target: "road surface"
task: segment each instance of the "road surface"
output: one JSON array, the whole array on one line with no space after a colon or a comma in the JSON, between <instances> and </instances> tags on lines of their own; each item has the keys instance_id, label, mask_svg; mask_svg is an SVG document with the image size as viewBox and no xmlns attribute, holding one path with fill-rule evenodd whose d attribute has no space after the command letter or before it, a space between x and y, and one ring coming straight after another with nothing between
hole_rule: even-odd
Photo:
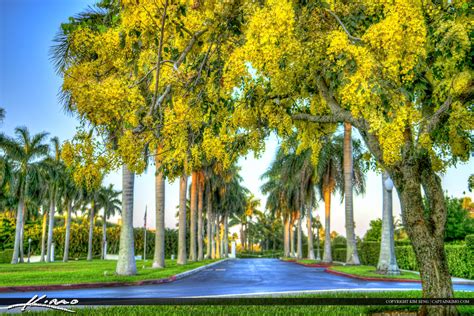
<instances>
[{"instance_id":1,"label":"road surface","mask_svg":"<svg viewBox=\"0 0 474 316\"><path fill-rule=\"evenodd\" d=\"M375 290L403 290L421 289L420 283L413 283L373 281L364 281L326 273L323 268L307 267L293 263L281 261L277 259L239 259L237 260L228 260L197 273L171 283L141 286L131 286L104 288L63 290L57 291L0 293L0 298L30 298L35 294L58 298L89 298L93 297L110 298L164 298L248 295L270 295L308 291L345 291L350 290L354 291ZM457 290L474 291L474 285L465 285L457 284L453 286Z\"/></svg>"}]
</instances>

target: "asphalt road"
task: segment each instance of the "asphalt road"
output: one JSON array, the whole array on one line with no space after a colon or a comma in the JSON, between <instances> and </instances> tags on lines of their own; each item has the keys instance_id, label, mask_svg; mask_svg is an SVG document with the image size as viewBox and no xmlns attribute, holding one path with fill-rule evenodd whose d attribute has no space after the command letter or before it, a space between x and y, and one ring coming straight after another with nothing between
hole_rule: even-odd
<instances>
[{"instance_id":1,"label":"asphalt road","mask_svg":"<svg viewBox=\"0 0 474 316\"><path fill-rule=\"evenodd\" d=\"M306 267L301 265L285 262L275 259L240 259L226 261L185 278L170 283L155 285L119 287L92 289L80 289L56 291L4 293L0 293L0 298L30 298L35 294L41 295L45 293L48 297L63 298L69 297L80 298L94 297L109 298L154 298L220 296L290 293L302 291L309 291L386 290L402 290L421 289L420 284L416 283L364 281L326 273L323 268ZM454 289L459 290L474 291L474 285L464 285L456 284Z\"/></svg>"}]
</instances>

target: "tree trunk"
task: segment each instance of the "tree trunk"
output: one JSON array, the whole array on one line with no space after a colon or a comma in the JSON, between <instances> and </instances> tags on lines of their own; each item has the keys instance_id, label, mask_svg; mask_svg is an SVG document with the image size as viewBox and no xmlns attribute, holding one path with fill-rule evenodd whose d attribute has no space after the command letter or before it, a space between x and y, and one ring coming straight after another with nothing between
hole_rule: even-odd
<instances>
[{"instance_id":1,"label":"tree trunk","mask_svg":"<svg viewBox=\"0 0 474 316\"><path fill-rule=\"evenodd\" d=\"M215 219L215 257L216 259L220 259L221 257L221 248L220 250L221 244L221 234L220 219L220 215L216 214Z\"/></svg>"},{"instance_id":2,"label":"tree trunk","mask_svg":"<svg viewBox=\"0 0 474 316\"><path fill-rule=\"evenodd\" d=\"M444 238L446 217L447 213L444 196L439 177L433 172L430 166L426 166L426 161L420 162L414 162L407 159L400 171L391 175L400 197L403 218L406 225L407 232L412 244L420 271L422 282L423 298L453 298L453 289L444 247ZM457 311L455 306L444 305L432 306L423 305L421 309L421 315L456 315ZM425 215L422 199L421 184L429 202L429 214Z\"/></svg>"},{"instance_id":3,"label":"tree trunk","mask_svg":"<svg viewBox=\"0 0 474 316\"><path fill-rule=\"evenodd\" d=\"M313 260L315 260L314 249L313 235L312 222L312 209L311 202L308 206L307 215L307 221L308 241L308 259ZM312 199L312 194L311 192L311 197L310 202Z\"/></svg>"},{"instance_id":4,"label":"tree trunk","mask_svg":"<svg viewBox=\"0 0 474 316\"><path fill-rule=\"evenodd\" d=\"M297 223L298 223L297 230L297 259L301 259L303 258L302 249L302 215L301 210L298 214Z\"/></svg>"},{"instance_id":5,"label":"tree trunk","mask_svg":"<svg viewBox=\"0 0 474 316\"><path fill-rule=\"evenodd\" d=\"M327 263L331 263L332 261L331 245L330 228L330 218L331 196L331 192L332 191L325 187L324 192L325 214L325 236L324 247L323 262Z\"/></svg>"},{"instance_id":6,"label":"tree trunk","mask_svg":"<svg viewBox=\"0 0 474 316\"><path fill-rule=\"evenodd\" d=\"M295 257L295 245L294 223L294 219L292 218L290 222L289 230L290 240L290 257Z\"/></svg>"},{"instance_id":7,"label":"tree trunk","mask_svg":"<svg viewBox=\"0 0 474 316\"><path fill-rule=\"evenodd\" d=\"M40 262L44 262L45 261L46 243L47 222L48 218L48 213L43 207L43 211L42 230L41 249L41 255Z\"/></svg>"},{"instance_id":8,"label":"tree trunk","mask_svg":"<svg viewBox=\"0 0 474 316\"><path fill-rule=\"evenodd\" d=\"M217 216L214 212L211 221L211 257L212 259L216 259L216 240L215 235L216 237L216 227L215 220Z\"/></svg>"},{"instance_id":9,"label":"tree trunk","mask_svg":"<svg viewBox=\"0 0 474 316\"><path fill-rule=\"evenodd\" d=\"M117 263L116 272L119 275L134 275L137 273L134 249L133 215L134 189L134 180L135 174L129 170L127 166L123 164L122 171L122 221L120 237L120 242L118 259Z\"/></svg>"},{"instance_id":10,"label":"tree trunk","mask_svg":"<svg viewBox=\"0 0 474 316\"><path fill-rule=\"evenodd\" d=\"M65 239L63 257L63 262L67 262L69 258L69 253L70 235L71 217L72 209L72 205L71 201L68 201L67 206L67 211Z\"/></svg>"},{"instance_id":11,"label":"tree trunk","mask_svg":"<svg viewBox=\"0 0 474 316\"><path fill-rule=\"evenodd\" d=\"M179 232L178 247L178 251L177 264L183 265L187 263L186 252L186 200L187 186L187 182L188 176L183 174L180 178L179 204Z\"/></svg>"},{"instance_id":12,"label":"tree trunk","mask_svg":"<svg viewBox=\"0 0 474 316\"><path fill-rule=\"evenodd\" d=\"M156 218L156 226L155 241L154 258L152 266L154 268L165 268L165 179L163 174L160 169L160 161L156 158L155 188L155 196Z\"/></svg>"},{"instance_id":13,"label":"tree trunk","mask_svg":"<svg viewBox=\"0 0 474 316\"><path fill-rule=\"evenodd\" d=\"M53 192L51 195L50 205L49 216L48 234L47 245L47 249L46 262L50 262L51 260L51 249L53 241L54 218L55 212L56 203L55 202L55 195Z\"/></svg>"},{"instance_id":14,"label":"tree trunk","mask_svg":"<svg viewBox=\"0 0 474 316\"><path fill-rule=\"evenodd\" d=\"M223 254L226 259L228 256L228 217L227 212L224 216L224 228L223 245Z\"/></svg>"},{"instance_id":15,"label":"tree trunk","mask_svg":"<svg viewBox=\"0 0 474 316\"><path fill-rule=\"evenodd\" d=\"M210 187L210 183L206 183L206 190L207 208L206 212L207 218L207 236L206 255L206 259L212 258L212 206L212 200Z\"/></svg>"},{"instance_id":16,"label":"tree trunk","mask_svg":"<svg viewBox=\"0 0 474 316\"><path fill-rule=\"evenodd\" d=\"M89 217L89 226L88 245L88 249L87 260L89 261L93 259L92 249L93 245L93 238L94 222L96 203L95 201L92 201L91 206Z\"/></svg>"},{"instance_id":17,"label":"tree trunk","mask_svg":"<svg viewBox=\"0 0 474 316\"><path fill-rule=\"evenodd\" d=\"M24 202L22 197L20 197L18 204L17 212L16 225L15 233L14 248L11 264L17 264L19 259L20 253L21 230L23 229L22 225L23 221L23 212Z\"/></svg>"},{"instance_id":18,"label":"tree trunk","mask_svg":"<svg viewBox=\"0 0 474 316\"><path fill-rule=\"evenodd\" d=\"M289 216L286 216L284 219L284 257L290 257L290 232L289 234L290 227L290 223Z\"/></svg>"},{"instance_id":19,"label":"tree trunk","mask_svg":"<svg viewBox=\"0 0 474 316\"><path fill-rule=\"evenodd\" d=\"M203 197L204 190L203 185L203 176L202 172L200 172L198 178L198 216L197 214L198 220L197 234L198 252L198 256L197 260L200 261L204 260L203 259Z\"/></svg>"},{"instance_id":20,"label":"tree trunk","mask_svg":"<svg viewBox=\"0 0 474 316\"><path fill-rule=\"evenodd\" d=\"M103 219L102 236L102 256L101 254L102 260L105 260L106 258L107 252L106 254L107 248L107 212L105 208L104 209Z\"/></svg>"},{"instance_id":21,"label":"tree trunk","mask_svg":"<svg viewBox=\"0 0 474 316\"><path fill-rule=\"evenodd\" d=\"M396 275L400 274L400 271L396 261L394 239L394 232L392 208L392 190L388 190L385 185L385 181L389 179L388 173L384 172L382 175L383 209L382 226L379 261L377 265L377 272L390 275Z\"/></svg>"},{"instance_id":22,"label":"tree trunk","mask_svg":"<svg viewBox=\"0 0 474 316\"><path fill-rule=\"evenodd\" d=\"M192 174L191 192L190 201L190 246L189 261L197 261L197 235L196 237L197 229L197 195L198 177L198 173L195 171L193 171Z\"/></svg>"},{"instance_id":23,"label":"tree trunk","mask_svg":"<svg viewBox=\"0 0 474 316\"><path fill-rule=\"evenodd\" d=\"M343 156L344 182L344 191L346 230L346 236L347 244L346 263L353 265L360 265L360 262L358 254L356 241L354 220L353 207L353 168L352 145L351 131L352 127L350 123L344 123L344 133Z\"/></svg>"},{"instance_id":24,"label":"tree trunk","mask_svg":"<svg viewBox=\"0 0 474 316\"><path fill-rule=\"evenodd\" d=\"M20 256L19 261L20 263L24 263L24 232L26 217L26 203L24 203L22 212L23 211L20 237Z\"/></svg>"}]
</instances>

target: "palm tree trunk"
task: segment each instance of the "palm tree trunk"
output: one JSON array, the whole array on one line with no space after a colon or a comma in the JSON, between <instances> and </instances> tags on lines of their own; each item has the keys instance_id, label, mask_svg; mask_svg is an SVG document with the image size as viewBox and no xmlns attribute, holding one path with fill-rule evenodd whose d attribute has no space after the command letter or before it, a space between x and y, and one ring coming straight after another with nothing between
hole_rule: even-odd
<instances>
[{"instance_id":1,"label":"palm tree trunk","mask_svg":"<svg viewBox=\"0 0 474 316\"><path fill-rule=\"evenodd\" d=\"M219 219L220 219L220 215L216 214L215 223L216 228L215 245L215 257L216 259L220 259L221 257L221 248L220 250L221 242L221 229Z\"/></svg>"},{"instance_id":2,"label":"palm tree trunk","mask_svg":"<svg viewBox=\"0 0 474 316\"><path fill-rule=\"evenodd\" d=\"M156 160L155 187L156 223L155 245L154 254L154 260L152 266L154 268L165 268L165 179L163 173L158 169L161 167L160 162L157 157Z\"/></svg>"},{"instance_id":3,"label":"palm tree trunk","mask_svg":"<svg viewBox=\"0 0 474 316\"><path fill-rule=\"evenodd\" d=\"M92 256L93 236L94 223L95 209L95 201L92 201L91 206L89 217L89 226L88 245L88 250L87 259L88 261L92 260Z\"/></svg>"},{"instance_id":4,"label":"palm tree trunk","mask_svg":"<svg viewBox=\"0 0 474 316\"><path fill-rule=\"evenodd\" d=\"M19 252L20 256L19 261L20 263L24 263L24 233L26 214L26 203L24 203L22 211L23 212L22 216L22 220L20 234L20 247Z\"/></svg>"},{"instance_id":5,"label":"palm tree trunk","mask_svg":"<svg viewBox=\"0 0 474 316\"><path fill-rule=\"evenodd\" d=\"M20 251L21 232L22 228L23 218L23 210L24 202L22 197L20 195L20 198L18 204L17 212L16 225L15 234L14 249L11 263L13 264L17 264L19 259Z\"/></svg>"},{"instance_id":6,"label":"palm tree trunk","mask_svg":"<svg viewBox=\"0 0 474 316\"><path fill-rule=\"evenodd\" d=\"M284 257L290 257L290 235L289 231L290 227L290 221L288 216L284 218Z\"/></svg>"},{"instance_id":7,"label":"palm tree trunk","mask_svg":"<svg viewBox=\"0 0 474 316\"><path fill-rule=\"evenodd\" d=\"M385 183L389 178L388 172L384 172L382 175L383 206L382 227L380 249L379 260L377 266L377 271L384 274L393 275L398 275L400 272L397 262L395 253L394 236L394 231L392 207L392 191L386 189Z\"/></svg>"},{"instance_id":8,"label":"palm tree trunk","mask_svg":"<svg viewBox=\"0 0 474 316\"><path fill-rule=\"evenodd\" d=\"M224 257L228 258L228 216L227 212L224 216L224 235L223 240L224 252Z\"/></svg>"},{"instance_id":9,"label":"palm tree trunk","mask_svg":"<svg viewBox=\"0 0 474 316\"><path fill-rule=\"evenodd\" d=\"M197 235L196 237L197 229L197 196L198 174L195 170L192 173L192 177L190 203L190 246L189 261L196 261L197 257Z\"/></svg>"},{"instance_id":10,"label":"palm tree trunk","mask_svg":"<svg viewBox=\"0 0 474 316\"><path fill-rule=\"evenodd\" d=\"M51 197L49 215L48 235L47 244L47 251L46 262L50 262L51 260L51 255L53 239L54 219L56 202L55 204L55 194L53 193L52 192Z\"/></svg>"},{"instance_id":11,"label":"palm tree trunk","mask_svg":"<svg viewBox=\"0 0 474 316\"><path fill-rule=\"evenodd\" d=\"M327 188L325 188L324 191L325 214L325 236L324 247L323 262L328 263L332 262L331 244L330 229L330 218L331 196L331 191Z\"/></svg>"},{"instance_id":12,"label":"palm tree trunk","mask_svg":"<svg viewBox=\"0 0 474 316\"><path fill-rule=\"evenodd\" d=\"M303 258L302 251L302 215L301 210L298 214L298 218L297 219L298 223L297 230L297 259L301 259Z\"/></svg>"},{"instance_id":13,"label":"palm tree trunk","mask_svg":"<svg viewBox=\"0 0 474 316\"><path fill-rule=\"evenodd\" d=\"M295 238L294 229L294 220L293 217L290 221L289 231L290 237L290 257L295 257L295 243L294 236Z\"/></svg>"},{"instance_id":14,"label":"palm tree trunk","mask_svg":"<svg viewBox=\"0 0 474 316\"><path fill-rule=\"evenodd\" d=\"M71 218L72 208L72 203L69 201L68 200L67 206L66 225L65 240L63 258L63 262L67 262L69 257L69 253L70 235Z\"/></svg>"},{"instance_id":15,"label":"palm tree trunk","mask_svg":"<svg viewBox=\"0 0 474 316\"><path fill-rule=\"evenodd\" d=\"M188 176L183 174L180 178L179 204L179 232L178 247L178 251L177 264L183 265L187 263L186 252L186 200L187 186L187 182Z\"/></svg>"},{"instance_id":16,"label":"palm tree trunk","mask_svg":"<svg viewBox=\"0 0 474 316\"><path fill-rule=\"evenodd\" d=\"M106 258L107 252L106 254L107 248L107 212L105 208L104 209L103 219L102 236L102 256L101 254L102 260L105 260Z\"/></svg>"},{"instance_id":17,"label":"palm tree trunk","mask_svg":"<svg viewBox=\"0 0 474 316\"><path fill-rule=\"evenodd\" d=\"M203 195L204 191L203 184L203 176L202 172L201 172L198 177L198 213L197 218L198 216L197 236L198 252L198 256L197 260L199 261L203 260Z\"/></svg>"},{"instance_id":18,"label":"palm tree trunk","mask_svg":"<svg viewBox=\"0 0 474 316\"><path fill-rule=\"evenodd\" d=\"M117 263L116 272L119 275L135 275L137 271L136 266L134 250L133 214L134 190L134 173L130 171L126 165L123 165L122 170L122 223L120 237L119 255Z\"/></svg>"},{"instance_id":19,"label":"palm tree trunk","mask_svg":"<svg viewBox=\"0 0 474 316\"><path fill-rule=\"evenodd\" d=\"M42 206L43 210L42 231L41 250L41 255L40 262L44 262L45 261L46 243L46 237L47 225L48 213Z\"/></svg>"},{"instance_id":20,"label":"palm tree trunk","mask_svg":"<svg viewBox=\"0 0 474 316\"><path fill-rule=\"evenodd\" d=\"M307 215L307 221L308 241L308 259L313 260L315 260L314 249L313 235L312 222L312 211L311 202L308 206ZM311 193L311 197L310 201L312 201L312 191Z\"/></svg>"},{"instance_id":21,"label":"palm tree trunk","mask_svg":"<svg viewBox=\"0 0 474 316\"><path fill-rule=\"evenodd\" d=\"M216 233L216 227L215 220L217 216L218 215L213 213L211 227L211 257L212 259L216 259L216 237L215 239Z\"/></svg>"},{"instance_id":22,"label":"palm tree trunk","mask_svg":"<svg viewBox=\"0 0 474 316\"><path fill-rule=\"evenodd\" d=\"M346 230L347 246L346 263L353 265L360 265L360 261L358 255L355 235L355 231L353 207L353 164L352 149L351 124L346 122L344 126L343 162L344 176L344 190L345 210Z\"/></svg>"},{"instance_id":23,"label":"palm tree trunk","mask_svg":"<svg viewBox=\"0 0 474 316\"><path fill-rule=\"evenodd\" d=\"M207 212L206 210L207 220L207 238L206 253L206 257L207 259L212 258L212 199L210 189L210 185L208 182L206 185Z\"/></svg>"}]
</instances>

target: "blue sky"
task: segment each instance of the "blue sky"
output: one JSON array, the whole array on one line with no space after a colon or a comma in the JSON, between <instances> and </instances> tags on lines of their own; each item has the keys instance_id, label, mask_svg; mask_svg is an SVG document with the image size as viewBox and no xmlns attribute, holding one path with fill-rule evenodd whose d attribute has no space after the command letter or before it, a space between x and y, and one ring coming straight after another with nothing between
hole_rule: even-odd
<instances>
[{"instance_id":1,"label":"blue sky","mask_svg":"<svg viewBox=\"0 0 474 316\"><path fill-rule=\"evenodd\" d=\"M11 135L16 126L27 126L33 134L45 130L52 136L57 136L62 140L71 138L74 134L77 121L63 111L57 97L57 93L61 84L61 78L56 75L48 55L52 40L62 22L67 21L68 17L84 9L95 1L77 0L0 0L0 106L6 109L6 118L0 129ZM363 235L371 220L381 216L381 177L374 173L369 173L367 179L367 194L354 200L355 208L356 234ZM272 137L267 142L266 150L259 159L254 159L253 154L240 159L244 184L248 188L258 197L262 199L262 208L265 200L259 190L261 183L259 178L271 162L278 144L276 138ZM154 190L153 171L136 178L134 224L142 227L144 209L148 204L148 227L154 227ZM469 174L474 172L474 158L467 164L452 168L442 177L444 189L454 196L462 196L467 189L467 181ZM166 186L166 226L175 227L175 216L178 199L178 186L176 182ZM339 197L335 197L332 212L332 230L345 235L343 205L339 203ZM113 183L117 189L121 189L121 178L119 173L112 173L106 179L106 183ZM394 196L394 213L400 214L398 198ZM316 213L322 215L322 209L318 209Z\"/></svg>"}]
</instances>

